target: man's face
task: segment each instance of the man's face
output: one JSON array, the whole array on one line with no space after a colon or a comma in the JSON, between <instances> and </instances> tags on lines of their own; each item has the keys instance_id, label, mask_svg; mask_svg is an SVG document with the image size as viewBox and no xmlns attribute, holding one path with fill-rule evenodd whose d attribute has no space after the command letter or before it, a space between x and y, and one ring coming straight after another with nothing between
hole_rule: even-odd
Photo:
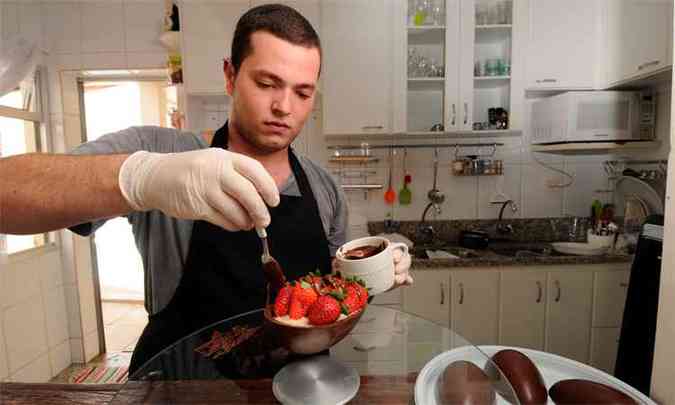
<instances>
[{"instance_id":1,"label":"man's face","mask_svg":"<svg viewBox=\"0 0 675 405\"><path fill-rule=\"evenodd\" d=\"M320 66L320 56L318 48L308 48L292 44L262 30L251 35L252 53L244 59L235 77L232 64L226 69L227 91L233 98L231 122L245 141L260 151L266 153L282 150L290 145L301 130L313 107Z\"/></svg>"}]
</instances>

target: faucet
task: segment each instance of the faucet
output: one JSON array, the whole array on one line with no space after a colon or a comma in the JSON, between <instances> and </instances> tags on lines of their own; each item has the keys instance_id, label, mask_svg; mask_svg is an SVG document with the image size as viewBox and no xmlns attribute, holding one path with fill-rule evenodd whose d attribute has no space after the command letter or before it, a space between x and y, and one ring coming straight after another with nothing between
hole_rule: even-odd
<instances>
[{"instance_id":1,"label":"faucet","mask_svg":"<svg viewBox=\"0 0 675 405\"><path fill-rule=\"evenodd\" d=\"M499 202L499 204L502 204L499 214L496 226L496 232L501 235L508 234L512 234L514 230L512 224L503 224L503 214L506 207L510 206L513 213L517 212L518 208L516 204L513 200L509 199L503 202Z\"/></svg>"},{"instance_id":2,"label":"faucet","mask_svg":"<svg viewBox=\"0 0 675 405\"><path fill-rule=\"evenodd\" d=\"M437 189L438 161L438 149L435 149L433 166L434 172L434 179L433 188L428 192L427 196L430 201L425 208L422 215L419 227L419 232L426 236L427 243L432 243L435 236L435 231L432 225L425 225L426 217L430 209L434 208L435 214L440 215L441 211L441 205L444 201L445 197L441 191Z\"/></svg>"}]
</instances>

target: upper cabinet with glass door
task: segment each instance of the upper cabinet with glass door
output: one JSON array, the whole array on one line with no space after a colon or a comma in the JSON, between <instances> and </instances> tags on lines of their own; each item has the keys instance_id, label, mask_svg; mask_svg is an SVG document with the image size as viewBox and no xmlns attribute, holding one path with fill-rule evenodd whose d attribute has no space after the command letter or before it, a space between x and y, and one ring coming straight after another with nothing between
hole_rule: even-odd
<instances>
[{"instance_id":1,"label":"upper cabinet with glass door","mask_svg":"<svg viewBox=\"0 0 675 405\"><path fill-rule=\"evenodd\" d=\"M407 100L406 107L407 131L414 134L440 130L447 132L473 133L510 129L509 121L513 88L511 78L513 2L509 0L408 0L406 48L407 52Z\"/></svg>"}]
</instances>

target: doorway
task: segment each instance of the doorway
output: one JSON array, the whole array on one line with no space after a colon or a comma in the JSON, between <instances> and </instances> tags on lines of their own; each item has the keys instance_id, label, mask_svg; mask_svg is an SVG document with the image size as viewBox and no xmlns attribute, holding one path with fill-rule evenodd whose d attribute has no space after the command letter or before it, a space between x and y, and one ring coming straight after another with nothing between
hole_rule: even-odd
<instances>
[{"instance_id":1,"label":"doorway","mask_svg":"<svg viewBox=\"0 0 675 405\"><path fill-rule=\"evenodd\" d=\"M99 328L103 329L104 340L101 346L107 354L133 352L137 341L148 320L148 316L144 306L144 274L142 261L136 246L130 223L122 216L107 221L92 237L92 250L101 306ZM82 116L83 142L93 141L104 135L135 126L149 125L171 127L171 112L177 108L176 88L167 84L164 76L151 72L130 77L109 76L102 72L100 76L93 72L79 81Z\"/></svg>"}]
</instances>

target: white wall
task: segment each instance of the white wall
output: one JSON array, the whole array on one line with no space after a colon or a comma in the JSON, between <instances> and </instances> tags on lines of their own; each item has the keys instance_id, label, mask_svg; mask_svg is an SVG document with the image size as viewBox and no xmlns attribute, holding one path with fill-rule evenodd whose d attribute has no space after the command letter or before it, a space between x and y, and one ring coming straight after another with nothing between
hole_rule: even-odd
<instances>
[{"instance_id":1,"label":"white wall","mask_svg":"<svg viewBox=\"0 0 675 405\"><path fill-rule=\"evenodd\" d=\"M47 58L49 90L49 131L55 151L64 152L81 142L79 107L74 72L85 69L162 68L166 62L166 53L156 39L161 30L164 11L164 0L85 0L81 1L35 0L8 1L0 0L0 39L19 35L35 40L50 53ZM64 231L61 235L61 250L26 257L19 262L3 265L0 270L0 380L45 382L69 363L87 361L99 353L89 240ZM61 86L63 74L68 86Z\"/></svg>"}]
</instances>

